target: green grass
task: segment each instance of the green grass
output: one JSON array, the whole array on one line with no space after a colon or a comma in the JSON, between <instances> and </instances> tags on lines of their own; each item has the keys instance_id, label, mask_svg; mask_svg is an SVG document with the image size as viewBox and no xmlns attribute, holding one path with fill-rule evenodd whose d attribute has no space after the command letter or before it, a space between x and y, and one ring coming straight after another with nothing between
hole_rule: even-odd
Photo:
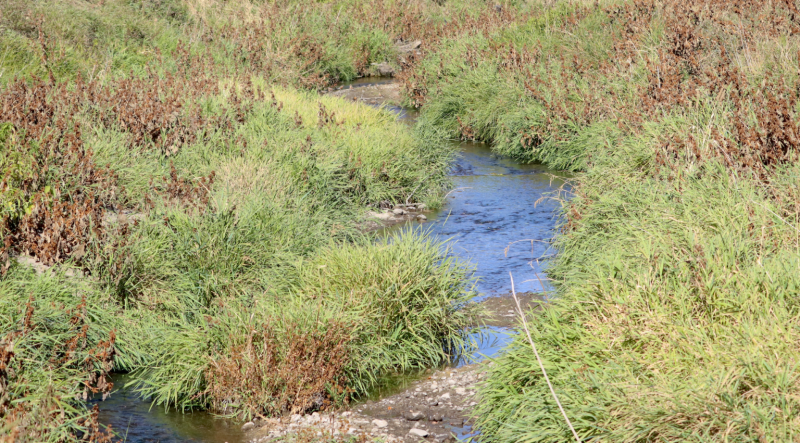
<instances>
[{"instance_id":1,"label":"green grass","mask_svg":"<svg viewBox=\"0 0 800 443\"><path fill-rule=\"evenodd\" d=\"M680 441L749 441L753 440L790 441L796 438L798 410L795 353L798 277L797 229L777 215L783 209L765 197L762 188L730 178L722 167L712 167L703 177L688 176L670 185L621 168L597 170L580 178L581 194L571 204L584 206L579 227L556 241L560 255L548 269L560 289L544 311L528 315L531 331L568 416L582 437L613 441L651 440ZM489 441L568 441L570 434L544 382L528 344L520 339L499 359L481 393L477 422ZM794 167L778 176L797 176Z\"/></svg>"},{"instance_id":2,"label":"green grass","mask_svg":"<svg viewBox=\"0 0 800 443\"><path fill-rule=\"evenodd\" d=\"M424 233L410 231L388 242L359 232L367 211L383 202L419 201L440 205L452 154L442 140L462 137L488 141L497 154L582 172L572 183L548 272L556 290L544 310L529 313L531 332L567 414L583 439L602 441L794 441L798 430L796 335L800 228L797 156L796 41L791 12L782 5L715 3L698 13L685 2L507 2L498 10L472 1L360 3L349 1L267 4L177 0L158 2L10 2L0 21L0 81L10 110L23 79L45 94L28 120L9 114L1 129L4 237L26 248L57 231L35 228L50 207L84 208L88 201L100 216L65 219L103 228L59 241L58 275L39 275L14 261L14 247L0 286L3 362L13 371L0 372L2 432L32 432L37 441L60 441L78 437L93 421L74 399L108 369L130 370L140 391L163 407L206 408L240 417L301 411L363 393L386 371L437 365L460 347L471 312L461 309L473 290L470 269ZM527 343L518 338L497 361L480 393L476 424L485 442L567 441L571 438ZM411 131L389 113L293 89L315 90L370 72L370 63L394 59L396 39L422 39L424 54L400 75L410 103L424 105L419 123ZM125 103L86 99L75 89L81 76L106 97L127 97ZM113 331L116 335L112 369L103 350ZM137 222L124 229L117 210L126 209ZM75 136L86 150L66 150ZM67 407L63 417L40 414ZM24 321L32 295L32 324ZM69 267L89 276L67 277Z\"/></svg>"},{"instance_id":3,"label":"green grass","mask_svg":"<svg viewBox=\"0 0 800 443\"><path fill-rule=\"evenodd\" d=\"M71 402L80 386L77 381L95 371L57 360L42 372L38 366L73 331L64 302L78 303L82 293L96 309L86 321L92 334L83 339L82 349L92 349L113 330L117 337L113 370L129 370L143 396L164 407L205 408L242 417L310 408L308 396L320 394L334 403L366 392L384 372L439 365L465 346L462 337L471 321L470 311L461 309L472 296L470 268L452 258L441 243L412 230L393 240L376 240L359 230L368 208L382 201L424 201L435 207L448 183L445 174L453 154L444 142L428 138L425 142L389 112L307 93L275 88L275 98L284 104L280 111L268 101L254 104L242 122L224 136L214 135L183 147L168 159L155 150L129 148L125 131L100 127L86 139L96 164L117 171L120 202L142 213L130 215L137 223L99 244L86 265L93 275L87 278L37 276L14 261L2 281L3 331L19 329L29 293L36 299L35 322L43 314L53 326L28 330L21 341L6 335L15 348L12 365L19 365L8 381L11 404L24 404L30 415L40 402ZM191 184L215 171L206 203L181 204L160 184L172 169ZM273 338L275 354L255 353L243 373L211 370L214 363L234 358L255 331ZM79 419L88 418L80 405L71 403L65 420L35 419L43 440L55 440L80 433ZM289 352L293 343L310 338L326 347L341 346L340 365ZM317 374L321 391L288 395L298 368L310 363L326 372ZM271 360L291 370L259 387L222 389L245 374L273 375L274 366L262 367ZM229 112L231 97L222 92L202 105L211 112ZM317 122L320 105L334 115L334 122L321 126ZM7 432L19 431L18 422L9 419ZM58 282L58 290L50 294L44 285ZM58 385L36 384L50 376ZM52 268L57 271L71 267L69 262ZM46 308L62 314L53 317Z\"/></svg>"},{"instance_id":4,"label":"green grass","mask_svg":"<svg viewBox=\"0 0 800 443\"><path fill-rule=\"evenodd\" d=\"M556 289L544 309L527 313L531 333L567 415L583 441L797 441L799 422L797 351L799 236L796 142L781 142L781 131L771 132L768 121L786 108L786 128L794 128L797 108L793 101L782 104L796 83L792 57L783 56L798 45L797 39L756 25L755 17L767 10L774 16L787 16L788 11L762 4L734 15L733 3L717 6L718 17L736 17L751 34L750 48L734 46L739 35L704 16L692 22L685 3L676 1L657 6L612 10L563 4L495 32L443 41L442 50L417 64L407 85L426 91L420 125L445 136L488 140L497 153L579 171L563 201L561 231L553 243L558 252L547 271ZM480 391L476 425L484 442L545 442L574 440L543 378L532 349L522 333L497 361ZM674 44L684 45L679 29L701 42L685 56ZM744 80L738 83L729 77L712 80L707 72L733 72ZM786 157L770 157L770 139L787 151ZM520 57L509 57L509 43ZM706 82L695 90L692 81Z\"/></svg>"},{"instance_id":5,"label":"green grass","mask_svg":"<svg viewBox=\"0 0 800 443\"><path fill-rule=\"evenodd\" d=\"M369 211L384 202L424 202L435 209L449 184L446 174L454 154L438 134L412 130L389 112L292 88L316 89L369 72L369 63L393 58L398 23L386 16L386 25L364 20L359 3L345 2L312 8L293 3L274 8L267 5L233 5L203 2L44 2L11 2L0 20L0 77L5 101L21 112L6 111L0 135L3 194L4 273L0 280L0 335L4 372L0 372L0 433L18 441L66 441L86 437L102 440L92 413L79 401L86 386L104 390L101 379L109 371L128 371L143 396L166 408L202 408L241 418L334 406L368 391L385 372L436 366L463 348L472 313L462 308L473 294L471 269L425 233L412 230L388 242L361 231ZM15 260L29 249L55 264L42 276ZM58 255L33 248L42 240L63 235ZM81 219L72 209L58 216L51 211L74 204L93 206L93 214ZM32 326L25 326L26 302L32 294ZM113 334L113 353L97 359ZM78 305L85 296L87 313L74 317ZM270 22L280 24L278 35L269 31ZM83 224L80 232L57 229ZM390 12L411 6L391 3ZM345 8L339 21L330 10Z\"/></svg>"}]
</instances>

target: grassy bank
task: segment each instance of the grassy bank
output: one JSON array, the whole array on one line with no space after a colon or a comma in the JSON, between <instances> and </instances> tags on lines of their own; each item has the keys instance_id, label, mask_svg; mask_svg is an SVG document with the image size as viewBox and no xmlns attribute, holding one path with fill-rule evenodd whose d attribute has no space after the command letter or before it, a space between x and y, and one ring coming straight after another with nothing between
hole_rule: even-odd
<instances>
[{"instance_id":1,"label":"grassy bank","mask_svg":"<svg viewBox=\"0 0 800 443\"><path fill-rule=\"evenodd\" d=\"M798 285L798 227L797 10L794 2L638 2L532 5L528 16L497 32L442 41L442 49L407 73L406 88L412 100L423 104L422 123L451 136L491 141L497 153L582 171L564 202L562 230L555 244L559 252L548 271L557 289L546 310L528 315L531 331L555 389L581 439L603 441L796 441L799 421L797 353ZM476 414L482 442L575 441L554 401L529 344L520 337L498 361L483 389Z\"/></svg>"},{"instance_id":2,"label":"grassy bank","mask_svg":"<svg viewBox=\"0 0 800 443\"><path fill-rule=\"evenodd\" d=\"M0 290L0 441L106 441L109 437L80 399L112 392L108 372L129 371L142 395L162 407L201 408L241 418L310 411L341 404L365 392L384 372L437 365L461 348L470 313L460 309L472 295L471 270L425 233L410 231L391 241L377 240L361 230L368 210L389 202L424 202L431 208L440 203L453 153L435 132L411 131L389 112L321 96L313 90L369 72L371 61L395 60L395 39L405 39L424 19L433 24L449 10L434 3L374 3L383 15L374 18L355 1L313 6L295 2L260 4L180 1L11 2L4 6L0 26L3 54L0 60L0 157L3 248ZM464 6L452 13L470 13Z\"/></svg>"},{"instance_id":3,"label":"grassy bank","mask_svg":"<svg viewBox=\"0 0 800 443\"><path fill-rule=\"evenodd\" d=\"M582 438L604 441L794 441L798 430L797 304L800 228L798 200L798 10L793 2L678 1L506 2L496 5L470 1L263 3L178 1L9 2L0 20L4 52L0 59L0 129L2 188L3 275L0 279L0 435L10 441L103 440L104 433L76 398L109 391L105 376L111 370L131 370L143 393L164 407L205 408L242 417L313 410L363 392L383 371L438 364L459 346L469 313L458 309L470 296L469 270L424 235L409 233L392 242L377 242L358 231L367 208L410 198L435 206L440 200L452 154L441 142L445 137L485 140L500 154L580 172L565 200L557 256L547 268L557 290L543 313L530 313L531 332L570 420ZM481 392L477 413L482 442L565 441L572 438L528 345L519 339L499 358ZM381 60L396 65L409 104L423 107L419 124L411 132L385 112L321 97L312 92L368 72ZM400 56L395 41L422 39L421 54ZM51 269L41 275L16 257L29 255Z\"/></svg>"}]
</instances>

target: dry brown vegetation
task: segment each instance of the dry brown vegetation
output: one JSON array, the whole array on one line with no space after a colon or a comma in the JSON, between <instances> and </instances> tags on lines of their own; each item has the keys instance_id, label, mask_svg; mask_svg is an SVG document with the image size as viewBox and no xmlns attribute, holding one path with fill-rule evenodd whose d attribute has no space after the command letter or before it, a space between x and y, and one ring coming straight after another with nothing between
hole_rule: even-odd
<instances>
[{"instance_id":1,"label":"dry brown vegetation","mask_svg":"<svg viewBox=\"0 0 800 443\"><path fill-rule=\"evenodd\" d=\"M243 344L233 345L228 354L213 360L206 375L210 387L202 394L209 397L215 410L226 413L230 404L239 404L237 414L244 408L253 416L270 416L301 413L311 410L330 408L332 398L348 398L344 372L350 353L347 348L351 344L350 327L330 320L328 325L320 331L308 331L305 327L294 324L282 325L286 329L279 337L269 325L264 325L260 331L251 331ZM240 341L240 337L232 337L233 342Z\"/></svg>"}]
</instances>

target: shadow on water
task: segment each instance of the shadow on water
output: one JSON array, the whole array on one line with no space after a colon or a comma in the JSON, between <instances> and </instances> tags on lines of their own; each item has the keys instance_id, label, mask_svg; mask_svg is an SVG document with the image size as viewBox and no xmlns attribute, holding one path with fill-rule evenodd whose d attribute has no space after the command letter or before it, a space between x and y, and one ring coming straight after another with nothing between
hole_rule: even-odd
<instances>
[{"instance_id":1,"label":"shadow on water","mask_svg":"<svg viewBox=\"0 0 800 443\"><path fill-rule=\"evenodd\" d=\"M113 429L126 443L175 443L179 442L238 443L246 441L239 423L229 420L219 418L208 412L198 411L182 413L173 409L166 411L161 406L151 406L150 402L144 400L132 389L123 387L129 380L129 376L124 374L115 374L111 376L115 387L110 396L104 402L99 398L91 400L89 406L99 404L99 421L105 425L111 425Z\"/></svg>"}]
</instances>

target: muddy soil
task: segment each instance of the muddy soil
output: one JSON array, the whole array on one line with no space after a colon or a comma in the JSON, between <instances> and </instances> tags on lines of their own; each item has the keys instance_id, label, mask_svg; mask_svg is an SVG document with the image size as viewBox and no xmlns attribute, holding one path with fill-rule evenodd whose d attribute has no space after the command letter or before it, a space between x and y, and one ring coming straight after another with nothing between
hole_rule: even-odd
<instances>
[{"instance_id":1,"label":"muddy soil","mask_svg":"<svg viewBox=\"0 0 800 443\"><path fill-rule=\"evenodd\" d=\"M427 210L424 204L399 204L367 212L365 221L361 223L360 228L364 231L373 231L399 224L413 221L424 223L428 218L426 214Z\"/></svg>"},{"instance_id":2,"label":"muddy soil","mask_svg":"<svg viewBox=\"0 0 800 443\"><path fill-rule=\"evenodd\" d=\"M493 296L485 299L478 303L484 309L484 315L479 319L481 325L500 328L511 328L517 325L519 318L517 311L517 306L511 294L501 296ZM526 292L528 293L517 294L522 309L525 313L532 309L537 310L542 309L546 301L542 293Z\"/></svg>"}]
</instances>

